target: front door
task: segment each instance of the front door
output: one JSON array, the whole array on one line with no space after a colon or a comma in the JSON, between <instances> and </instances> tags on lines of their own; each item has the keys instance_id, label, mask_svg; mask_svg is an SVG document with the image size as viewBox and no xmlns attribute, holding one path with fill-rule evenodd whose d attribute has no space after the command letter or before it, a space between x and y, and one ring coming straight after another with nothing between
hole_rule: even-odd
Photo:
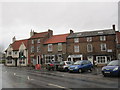
<instances>
[{"instance_id":1,"label":"front door","mask_svg":"<svg viewBox=\"0 0 120 90\"><path fill-rule=\"evenodd\" d=\"M17 67L17 59L15 59L15 67Z\"/></svg>"},{"instance_id":2,"label":"front door","mask_svg":"<svg viewBox=\"0 0 120 90\"><path fill-rule=\"evenodd\" d=\"M37 64L40 64L40 56L37 56Z\"/></svg>"}]
</instances>

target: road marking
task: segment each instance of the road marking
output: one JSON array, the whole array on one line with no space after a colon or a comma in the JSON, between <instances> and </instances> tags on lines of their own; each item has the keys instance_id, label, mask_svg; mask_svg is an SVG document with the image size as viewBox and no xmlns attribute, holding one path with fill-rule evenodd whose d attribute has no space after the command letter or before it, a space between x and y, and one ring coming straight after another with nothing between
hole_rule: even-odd
<instances>
[{"instance_id":1,"label":"road marking","mask_svg":"<svg viewBox=\"0 0 120 90\"><path fill-rule=\"evenodd\" d=\"M29 75L28 77L27 75L27 80L33 80L35 79L30 79Z\"/></svg>"},{"instance_id":2,"label":"road marking","mask_svg":"<svg viewBox=\"0 0 120 90\"><path fill-rule=\"evenodd\" d=\"M65 87L54 84L49 83L48 85L53 86L60 88L67 88Z\"/></svg>"},{"instance_id":3,"label":"road marking","mask_svg":"<svg viewBox=\"0 0 120 90\"><path fill-rule=\"evenodd\" d=\"M14 73L14 77L16 74L17 73Z\"/></svg>"}]
</instances>

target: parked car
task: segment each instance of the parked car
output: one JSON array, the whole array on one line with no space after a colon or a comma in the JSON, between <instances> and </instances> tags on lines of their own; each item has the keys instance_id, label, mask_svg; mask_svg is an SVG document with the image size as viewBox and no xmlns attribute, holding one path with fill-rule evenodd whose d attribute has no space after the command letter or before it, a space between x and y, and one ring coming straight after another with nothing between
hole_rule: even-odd
<instances>
[{"instance_id":1,"label":"parked car","mask_svg":"<svg viewBox=\"0 0 120 90\"><path fill-rule=\"evenodd\" d=\"M52 62L46 63L46 69L50 70L48 71L52 70L53 70L53 71L58 69L58 67L60 64L60 62L58 61L54 61Z\"/></svg>"},{"instance_id":2,"label":"parked car","mask_svg":"<svg viewBox=\"0 0 120 90\"><path fill-rule=\"evenodd\" d=\"M59 67L58 65L58 70L61 71L68 71L68 67L74 63L71 61L61 61Z\"/></svg>"},{"instance_id":3,"label":"parked car","mask_svg":"<svg viewBox=\"0 0 120 90\"><path fill-rule=\"evenodd\" d=\"M88 60L81 60L77 61L67 69L69 69L69 72L79 72L80 73L84 71L88 71L88 70L92 71L92 67L93 67L92 63Z\"/></svg>"},{"instance_id":4,"label":"parked car","mask_svg":"<svg viewBox=\"0 0 120 90\"><path fill-rule=\"evenodd\" d=\"M102 74L105 76L120 76L120 60L115 60L111 61L111 62L106 65L108 66L104 66L102 69Z\"/></svg>"}]
</instances>

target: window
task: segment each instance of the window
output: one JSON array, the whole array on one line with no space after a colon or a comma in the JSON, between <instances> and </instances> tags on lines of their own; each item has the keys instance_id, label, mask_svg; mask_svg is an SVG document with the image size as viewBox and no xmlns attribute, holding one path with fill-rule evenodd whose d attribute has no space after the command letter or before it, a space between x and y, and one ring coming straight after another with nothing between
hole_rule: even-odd
<instances>
[{"instance_id":1,"label":"window","mask_svg":"<svg viewBox=\"0 0 120 90\"><path fill-rule=\"evenodd\" d=\"M62 54L58 54L58 61L62 61Z\"/></svg>"},{"instance_id":2,"label":"window","mask_svg":"<svg viewBox=\"0 0 120 90\"><path fill-rule=\"evenodd\" d=\"M34 52L34 46L31 47L31 52Z\"/></svg>"},{"instance_id":3,"label":"window","mask_svg":"<svg viewBox=\"0 0 120 90\"><path fill-rule=\"evenodd\" d=\"M88 52L92 52L93 50L92 44L88 44L87 46L87 50Z\"/></svg>"},{"instance_id":4,"label":"window","mask_svg":"<svg viewBox=\"0 0 120 90\"><path fill-rule=\"evenodd\" d=\"M37 52L40 52L40 45L38 45L37 48Z\"/></svg>"},{"instance_id":5,"label":"window","mask_svg":"<svg viewBox=\"0 0 120 90\"><path fill-rule=\"evenodd\" d=\"M48 63L52 61L55 61L55 56L53 55L45 55L45 63Z\"/></svg>"},{"instance_id":6,"label":"window","mask_svg":"<svg viewBox=\"0 0 120 90\"><path fill-rule=\"evenodd\" d=\"M74 43L78 43L79 42L79 38L74 38Z\"/></svg>"},{"instance_id":7,"label":"window","mask_svg":"<svg viewBox=\"0 0 120 90\"><path fill-rule=\"evenodd\" d=\"M98 64L103 64L107 63L107 59L106 56L97 56L96 58L98 59L96 59Z\"/></svg>"},{"instance_id":8,"label":"window","mask_svg":"<svg viewBox=\"0 0 120 90\"><path fill-rule=\"evenodd\" d=\"M75 46L74 47L74 52L79 52L79 46L77 45Z\"/></svg>"},{"instance_id":9,"label":"window","mask_svg":"<svg viewBox=\"0 0 120 90\"><path fill-rule=\"evenodd\" d=\"M16 56L17 52L17 51L15 51L14 53Z\"/></svg>"},{"instance_id":10,"label":"window","mask_svg":"<svg viewBox=\"0 0 120 90\"><path fill-rule=\"evenodd\" d=\"M13 53L9 52L9 56L10 55Z\"/></svg>"},{"instance_id":11,"label":"window","mask_svg":"<svg viewBox=\"0 0 120 90\"><path fill-rule=\"evenodd\" d=\"M40 39L39 40L38 38L37 43L40 43Z\"/></svg>"},{"instance_id":12,"label":"window","mask_svg":"<svg viewBox=\"0 0 120 90\"><path fill-rule=\"evenodd\" d=\"M20 61L19 59L19 64L25 64L25 59L21 59Z\"/></svg>"},{"instance_id":13,"label":"window","mask_svg":"<svg viewBox=\"0 0 120 90\"><path fill-rule=\"evenodd\" d=\"M92 41L92 37L87 37L87 42L91 42Z\"/></svg>"},{"instance_id":14,"label":"window","mask_svg":"<svg viewBox=\"0 0 120 90\"><path fill-rule=\"evenodd\" d=\"M8 64L12 64L12 59L8 59L7 62Z\"/></svg>"},{"instance_id":15,"label":"window","mask_svg":"<svg viewBox=\"0 0 120 90\"><path fill-rule=\"evenodd\" d=\"M101 44L101 51L106 51L107 47L106 49L106 44Z\"/></svg>"},{"instance_id":16,"label":"window","mask_svg":"<svg viewBox=\"0 0 120 90\"><path fill-rule=\"evenodd\" d=\"M58 43L58 51L62 51L62 43Z\"/></svg>"},{"instance_id":17,"label":"window","mask_svg":"<svg viewBox=\"0 0 120 90\"><path fill-rule=\"evenodd\" d=\"M48 51L52 51L52 44L48 44Z\"/></svg>"},{"instance_id":18,"label":"window","mask_svg":"<svg viewBox=\"0 0 120 90\"><path fill-rule=\"evenodd\" d=\"M31 40L31 43L34 44L34 40Z\"/></svg>"},{"instance_id":19,"label":"window","mask_svg":"<svg viewBox=\"0 0 120 90\"><path fill-rule=\"evenodd\" d=\"M100 41L105 41L106 40L106 36L100 36Z\"/></svg>"}]
</instances>

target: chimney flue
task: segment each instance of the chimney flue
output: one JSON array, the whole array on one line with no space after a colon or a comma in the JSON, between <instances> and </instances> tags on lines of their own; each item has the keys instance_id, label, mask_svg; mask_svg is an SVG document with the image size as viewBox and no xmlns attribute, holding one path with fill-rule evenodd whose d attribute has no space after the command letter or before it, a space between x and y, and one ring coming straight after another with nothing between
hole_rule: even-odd
<instances>
[{"instance_id":1,"label":"chimney flue","mask_svg":"<svg viewBox=\"0 0 120 90\"><path fill-rule=\"evenodd\" d=\"M115 25L112 25L113 29L114 31L115 29Z\"/></svg>"}]
</instances>

